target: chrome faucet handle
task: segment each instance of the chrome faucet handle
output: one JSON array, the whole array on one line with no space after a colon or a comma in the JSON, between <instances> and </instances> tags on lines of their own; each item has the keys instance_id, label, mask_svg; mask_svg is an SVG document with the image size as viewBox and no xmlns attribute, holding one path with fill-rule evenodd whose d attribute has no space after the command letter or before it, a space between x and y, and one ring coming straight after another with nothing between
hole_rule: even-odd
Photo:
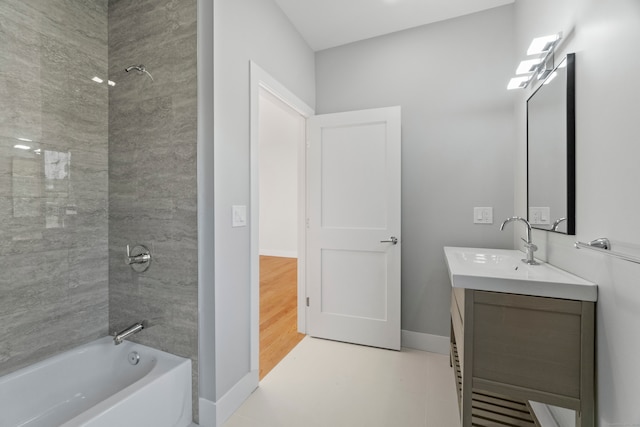
<instances>
[{"instance_id":1,"label":"chrome faucet handle","mask_svg":"<svg viewBox=\"0 0 640 427\"><path fill-rule=\"evenodd\" d=\"M131 250L129 244L126 247L126 252L125 263L133 268L137 272L143 272L149 268L150 263L151 259L151 255L149 249L142 245L135 245Z\"/></svg>"},{"instance_id":2,"label":"chrome faucet handle","mask_svg":"<svg viewBox=\"0 0 640 427\"><path fill-rule=\"evenodd\" d=\"M539 263L535 260L534 256L534 252L538 250L538 249L537 245L533 244L534 243L528 242L524 238L520 238L525 242L524 246L526 249L526 258L521 261L529 265L538 265Z\"/></svg>"},{"instance_id":3,"label":"chrome faucet handle","mask_svg":"<svg viewBox=\"0 0 640 427\"><path fill-rule=\"evenodd\" d=\"M532 243L528 242L527 241L527 240L521 237L521 239L525 244L524 246L527 248L529 248L534 252L538 250L538 246Z\"/></svg>"}]
</instances>

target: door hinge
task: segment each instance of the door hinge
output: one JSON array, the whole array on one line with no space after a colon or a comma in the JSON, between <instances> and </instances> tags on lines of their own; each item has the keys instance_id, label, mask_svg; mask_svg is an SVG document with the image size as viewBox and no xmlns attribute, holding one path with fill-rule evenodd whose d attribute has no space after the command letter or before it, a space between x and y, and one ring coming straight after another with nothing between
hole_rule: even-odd
<instances>
[{"instance_id":1,"label":"door hinge","mask_svg":"<svg viewBox=\"0 0 640 427\"><path fill-rule=\"evenodd\" d=\"M310 305L310 300L308 296L306 299L306 306L309 307Z\"/></svg>"},{"instance_id":2,"label":"door hinge","mask_svg":"<svg viewBox=\"0 0 640 427\"><path fill-rule=\"evenodd\" d=\"M309 228L310 226L310 219L308 218L306 218L306 228Z\"/></svg>"}]
</instances>

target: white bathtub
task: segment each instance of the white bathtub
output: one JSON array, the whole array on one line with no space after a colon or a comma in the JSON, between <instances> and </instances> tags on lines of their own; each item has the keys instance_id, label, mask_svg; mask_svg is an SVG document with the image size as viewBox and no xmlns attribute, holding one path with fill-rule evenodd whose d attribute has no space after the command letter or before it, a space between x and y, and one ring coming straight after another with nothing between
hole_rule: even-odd
<instances>
[{"instance_id":1,"label":"white bathtub","mask_svg":"<svg viewBox=\"0 0 640 427\"><path fill-rule=\"evenodd\" d=\"M191 379L191 360L183 358L144 346L126 341L115 347L112 337L105 337L20 370L0 378L0 427L58 427L185 427L190 425L192 420ZM133 351L139 355L139 364L132 365L128 358Z\"/></svg>"}]
</instances>

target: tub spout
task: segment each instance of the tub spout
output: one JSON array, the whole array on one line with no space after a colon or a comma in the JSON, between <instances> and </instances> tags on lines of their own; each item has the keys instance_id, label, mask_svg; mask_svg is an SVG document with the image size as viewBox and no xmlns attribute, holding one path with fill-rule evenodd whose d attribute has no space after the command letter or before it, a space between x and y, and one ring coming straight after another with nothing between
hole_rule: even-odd
<instances>
[{"instance_id":1,"label":"tub spout","mask_svg":"<svg viewBox=\"0 0 640 427\"><path fill-rule=\"evenodd\" d=\"M136 333L140 332L144 327L144 322L140 322L133 325L115 334L114 339L114 344L117 345L121 344L124 340Z\"/></svg>"}]
</instances>

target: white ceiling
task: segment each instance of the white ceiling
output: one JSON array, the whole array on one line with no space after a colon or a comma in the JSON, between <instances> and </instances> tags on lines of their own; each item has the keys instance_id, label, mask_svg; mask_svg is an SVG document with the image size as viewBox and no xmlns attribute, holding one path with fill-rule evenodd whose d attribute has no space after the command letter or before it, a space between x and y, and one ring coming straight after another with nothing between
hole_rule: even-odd
<instances>
[{"instance_id":1,"label":"white ceiling","mask_svg":"<svg viewBox=\"0 0 640 427\"><path fill-rule=\"evenodd\" d=\"M321 50L422 25L452 18L512 3L515 0L275 0L314 51Z\"/></svg>"}]
</instances>

